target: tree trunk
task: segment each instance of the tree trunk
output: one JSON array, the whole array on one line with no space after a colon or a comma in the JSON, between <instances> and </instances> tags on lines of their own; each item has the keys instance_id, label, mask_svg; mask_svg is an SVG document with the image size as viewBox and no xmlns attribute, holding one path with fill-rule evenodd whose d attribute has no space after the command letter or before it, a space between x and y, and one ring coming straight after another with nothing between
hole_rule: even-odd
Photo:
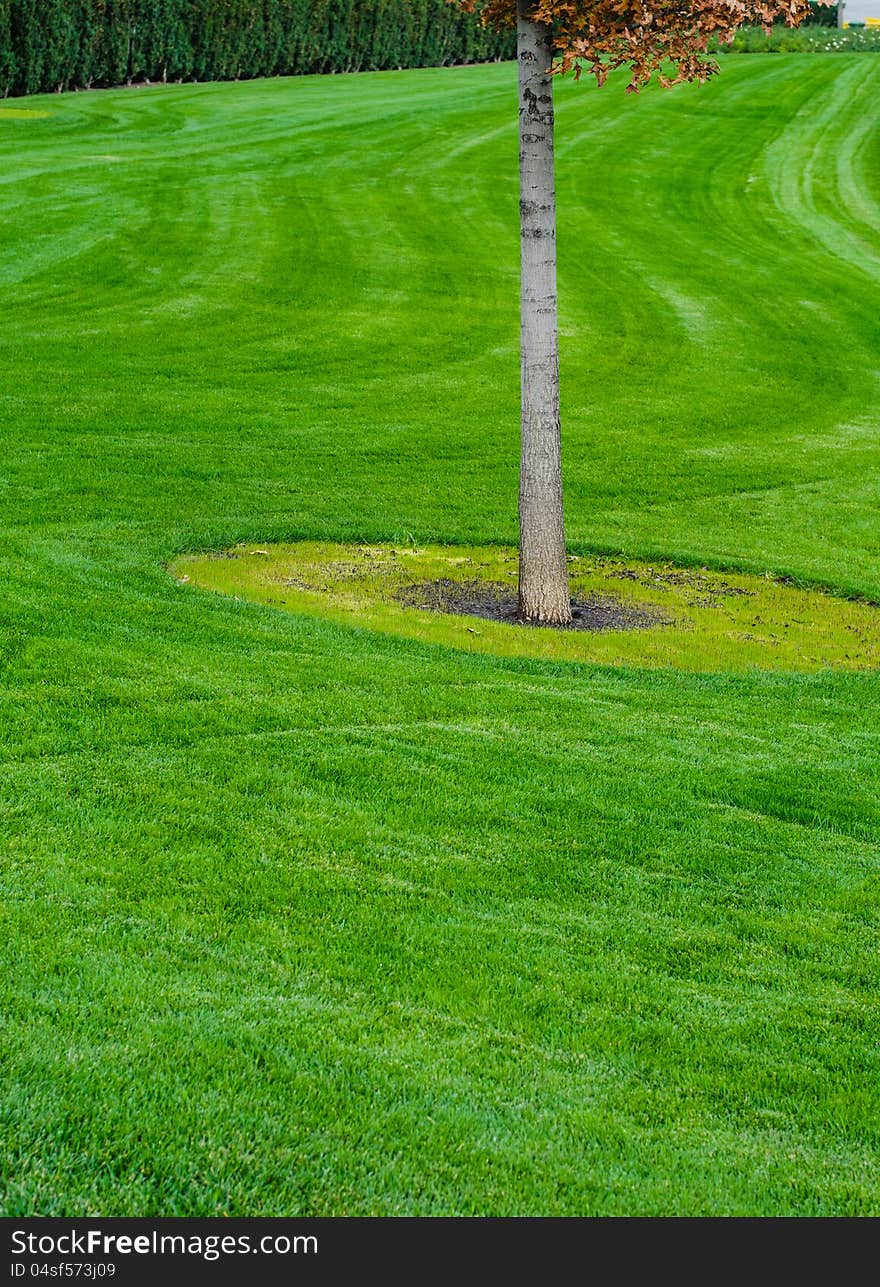
<instances>
[{"instance_id":1,"label":"tree trunk","mask_svg":"<svg viewBox=\"0 0 880 1287\"><path fill-rule=\"evenodd\" d=\"M521 225L521 383L522 399L519 513L520 533L519 612L525 620L561 625L571 621L562 496L556 282L556 235L553 143L554 121L552 79L548 73L552 58L551 28L530 20L531 0L517 0L517 32L519 83L520 199Z\"/></svg>"},{"instance_id":2,"label":"tree trunk","mask_svg":"<svg viewBox=\"0 0 880 1287\"><path fill-rule=\"evenodd\" d=\"M836 24L838 28L843 28L845 24L845 5L842 0L840 1L837 6Z\"/></svg>"}]
</instances>

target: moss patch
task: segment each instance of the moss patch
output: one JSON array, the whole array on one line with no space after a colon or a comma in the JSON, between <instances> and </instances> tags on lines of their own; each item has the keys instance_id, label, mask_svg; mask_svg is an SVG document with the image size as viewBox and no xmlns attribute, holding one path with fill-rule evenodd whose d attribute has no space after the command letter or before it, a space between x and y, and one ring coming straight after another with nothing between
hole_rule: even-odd
<instances>
[{"instance_id":1,"label":"moss patch","mask_svg":"<svg viewBox=\"0 0 880 1287\"><path fill-rule=\"evenodd\" d=\"M181 581L292 612L317 615L336 622L495 655L632 666L663 666L700 671L765 669L809 672L828 667L856 670L880 668L880 610L877 606L783 583L772 577L684 568L668 563L641 563L587 555L569 557L573 598L610 605L634 626L566 631L522 626L455 611L425 599L425 585L459 585L470 593L475 583L516 590L518 556L513 548L403 547L305 542L269 546L241 545L220 554L182 555L169 569Z\"/></svg>"}]
</instances>

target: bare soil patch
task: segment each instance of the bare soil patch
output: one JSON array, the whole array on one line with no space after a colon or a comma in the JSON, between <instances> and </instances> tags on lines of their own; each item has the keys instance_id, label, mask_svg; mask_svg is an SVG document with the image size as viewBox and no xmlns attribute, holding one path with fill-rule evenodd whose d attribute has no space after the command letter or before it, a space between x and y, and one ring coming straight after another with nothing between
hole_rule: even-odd
<instances>
[{"instance_id":1,"label":"bare soil patch","mask_svg":"<svg viewBox=\"0 0 880 1287\"><path fill-rule=\"evenodd\" d=\"M611 596L599 595L572 599L572 622L566 625L550 627L546 624L528 621L519 616L518 595L503 583L479 581L460 581L441 578L431 581L409 584L396 591L395 598L402 605L442 613L465 615L512 625L592 632L648 629L673 623L661 611L649 605L637 606L625 603Z\"/></svg>"}]
</instances>

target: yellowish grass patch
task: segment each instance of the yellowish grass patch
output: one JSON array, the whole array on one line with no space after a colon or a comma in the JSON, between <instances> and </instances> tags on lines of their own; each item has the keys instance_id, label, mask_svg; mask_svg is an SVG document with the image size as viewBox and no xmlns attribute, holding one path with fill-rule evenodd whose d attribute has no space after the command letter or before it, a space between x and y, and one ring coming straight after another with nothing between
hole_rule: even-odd
<instances>
[{"instance_id":1,"label":"yellowish grass patch","mask_svg":"<svg viewBox=\"0 0 880 1287\"><path fill-rule=\"evenodd\" d=\"M346 545L323 542L304 542L282 545L241 545L220 554L183 555L169 569L181 581L287 611L316 615L344 624L493 655L629 666L672 667L693 671L746 670L816 671L827 667L855 670L880 668L880 607L785 583L769 574L760 576L583 555L570 557L571 589L576 598L618 602L622 609L652 613L658 623L647 628L581 631L534 628L409 606L400 599L412 598L412 587L435 582L489 583L515 592L518 558L515 549L492 547L425 547Z\"/></svg>"},{"instance_id":2,"label":"yellowish grass patch","mask_svg":"<svg viewBox=\"0 0 880 1287\"><path fill-rule=\"evenodd\" d=\"M39 119L49 117L51 113L45 110L16 108L8 107L0 107L0 120L8 119L23 120Z\"/></svg>"}]
</instances>

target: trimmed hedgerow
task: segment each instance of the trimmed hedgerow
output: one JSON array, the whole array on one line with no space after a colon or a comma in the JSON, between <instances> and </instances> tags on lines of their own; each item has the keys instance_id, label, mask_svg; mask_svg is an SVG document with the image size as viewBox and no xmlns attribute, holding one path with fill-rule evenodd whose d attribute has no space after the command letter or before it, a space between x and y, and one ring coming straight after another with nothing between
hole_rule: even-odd
<instances>
[{"instance_id":1,"label":"trimmed hedgerow","mask_svg":"<svg viewBox=\"0 0 880 1287\"><path fill-rule=\"evenodd\" d=\"M514 36L485 30L474 16L460 13L442 0L0 0L0 95L14 95L165 79L221 80L304 73L343 72L486 61L514 56Z\"/></svg>"}]
</instances>

